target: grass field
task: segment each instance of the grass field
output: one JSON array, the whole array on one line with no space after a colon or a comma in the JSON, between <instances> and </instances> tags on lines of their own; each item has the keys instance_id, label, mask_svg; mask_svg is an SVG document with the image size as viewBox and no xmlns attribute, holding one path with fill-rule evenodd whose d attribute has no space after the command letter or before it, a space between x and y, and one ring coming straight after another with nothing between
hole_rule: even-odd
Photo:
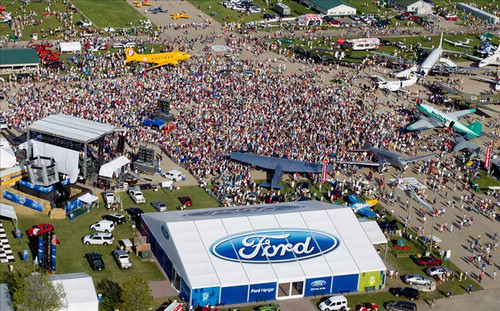
<instances>
[{"instance_id":1,"label":"grass field","mask_svg":"<svg viewBox=\"0 0 500 311\"><path fill-rule=\"evenodd\" d=\"M94 279L95 284L105 277L121 284L134 275L138 275L147 280L159 280L164 278L154 262L150 261L141 261L136 255L131 255L133 267L129 270L120 270L110 252L117 248L118 240L127 238L131 239L135 236L136 230L132 228L129 220L124 225L118 225L113 233L115 237L115 243L109 246L93 245L84 245L80 239L85 235L93 233L88 227L93 223L101 220L101 216L109 212L105 208L101 207L92 210L77 217L72 222L68 219L58 220L52 220L45 216L19 216L19 226L23 233L33 225L39 223L50 223L54 225L56 234L61 243L57 250L57 263L56 272L60 274L64 273L85 272L90 274ZM181 196L191 196L194 205L188 208L217 207L218 203L204 192L203 188L191 186L170 192L146 190L144 194L148 202L144 204L135 205L126 193L121 194L124 208L138 206L145 212L157 212L151 207L150 202L160 200L166 203L170 211L180 204L177 198ZM14 227L10 221L1 219L6 231L16 259L14 266L27 265L31 264L35 255L36 242L30 243L25 233L22 239L14 239L13 233ZM104 271L93 272L83 255L93 251L102 254L106 267ZM27 263L20 260L23 250L30 250L30 259ZM0 268L6 269L7 264L0 264Z\"/></svg>"},{"instance_id":2,"label":"grass field","mask_svg":"<svg viewBox=\"0 0 500 311\"><path fill-rule=\"evenodd\" d=\"M96 27L126 27L132 25L138 26L140 20L144 20L147 19L124 0L72 0L72 3L80 9L92 22Z\"/></svg>"},{"instance_id":3,"label":"grass field","mask_svg":"<svg viewBox=\"0 0 500 311\"><path fill-rule=\"evenodd\" d=\"M478 184L481 190L488 190L486 189L490 186L500 186L500 181L487 175L486 171L482 170L480 172L480 177L474 180L475 183Z\"/></svg>"}]
</instances>

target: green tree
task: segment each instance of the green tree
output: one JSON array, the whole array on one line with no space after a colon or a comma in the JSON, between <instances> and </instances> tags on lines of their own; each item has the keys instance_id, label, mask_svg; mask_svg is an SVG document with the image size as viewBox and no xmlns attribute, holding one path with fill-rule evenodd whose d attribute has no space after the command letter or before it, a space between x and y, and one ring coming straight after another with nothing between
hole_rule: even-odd
<instances>
[{"instance_id":1,"label":"green tree","mask_svg":"<svg viewBox=\"0 0 500 311\"><path fill-rule=\"evenodd\" d=\"M106 310L113 311L117 309L122 301L120 300L122 290L119 284L107 278L105 278L97 284L96 288L98 294L102 294L102 300L99 305L100 310Z\"/></svg>"},{"instance_id":2,"label":"green tree","mask_svg":"<svg viewBox=\"0 0 500 311\"><path fill-rule=\"evenodd\" d=\"M17 310L42 311L55 311L66 307L65 299L66 295L64 290L62 284L52 282L49 276L38 273L33 273L21 278L22 273L18 273L16 286L12 301L17 308Z\"/></svg>"},{"instance_id":3,"label":"green tree","mask_svg":"<svg viewBox=\"0 0 500 311\"><path fill-rule=\"evenodd\" d=\"M147 281L139 277L136 276L131 279L127 281L122 284L121 298L122 302L119 307L119 310L124 311L139 311L148 310L154 306L154 302L151 289Z\"/></svg>"}]
</instances>

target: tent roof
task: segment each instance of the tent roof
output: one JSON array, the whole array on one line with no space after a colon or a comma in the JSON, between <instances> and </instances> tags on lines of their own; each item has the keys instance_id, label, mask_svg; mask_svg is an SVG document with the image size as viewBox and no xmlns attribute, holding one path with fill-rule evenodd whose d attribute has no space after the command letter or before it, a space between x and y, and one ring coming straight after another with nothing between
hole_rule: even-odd
<instances>
[{"instance_id":1,"label":"tent roof","mask_svg":"<svg viewBox=\"0 0 500 311\"><path fill-rule=\"evenodd\" d=\"M1 147L0 150L0 168L10 168L15 166L17 162L17 159L15 154L12 148L8 147Z\"/></svg>"},{"instance_id":2,"label":"tent roof","mask_svg":"<svg viewBox=\"0 0 500 311\"><path fill-rule=\"evenodd\" d=\"M113 173L122 167L130 163L130 160L124 156L121 156L117 158L101 166L101 167L99 171L99 175L105 177L112 178Z\"/></svg>"},{"instance_id":3,"label":"tent roof","mask_svg":"<svg viewBox=\"0 0 500 311\"><path fill-rule=\"evenodd\" d=\"M29 128L31 131L35 131L41 133L63 138L81 143L85 143L93 141L105 135L114 131L115 127L110 125L63 114L55 114L34 122Z\"/></svg>"},{"instance_id":4,"label":"tent roof","mask_svg":"<svg viewBox=\"0 0 500 311\"><path fill-rule=\"evenodd\" d=\"M0 202L0 216L2 216L8 218L17 220L18 218L13 206L3 203Z\"/></svg>"},{"instance_id":5,"label":"tent roof","mask_svg":"<svg viewBox=\"0 0 500 311\"><path fill-rule=\"evenodd\" d=\"M259 205L248 207L214 208L209 209L177 211L166 213L148 213L142 215L143 220L158 242L171 254L179 254L170 258L176 270L180 272L191 288L204 288L214 286L231 286L271 282L285 282L299 279L337 275L344 275L385 270L385 266L373 246L371 241L355 216L351 208L314 201ZM245 262L240 259L236 261L228 261L214 255L211 250L215 242L232 235L260 230L282 230L283 228L303 231L306 235L318 231L336 237L339 243L334 250L306 260L294 260L279 263L257 264Z\"/></svg>"},{"instance_id":6,"label":"tent roof","mask_svg":"<svg viewBox=\"0 0 500 311\"><path fill-rule=\"evenodd\" d=\"M36 52L36 50L27 48L11 48L7 49L3 48L5 49L0 49L0 67L5 66L18 66L33 65L37 65L41 62Z\"/></svg>"},{"instance_id":7,"label":"tent roof","mask_svg":"<svg viewBox=\"0 0 500 311\"><path fill-rule=\"evenodd\" d=\"M0 284L0 310L5 311L14 311L14 307L13 309L11 298L8 289L8 285L6 284Z\"/></svg>"},{"instance_id":8,"label":"tent roof","mask_svg":"<svg viewBox=\"0 0 500 311\"><path fill-rule=\"evenodd\" d=\"M98 301L92 278L87 273L70 273L72 274L51 275L51 279L54 283L59 282L63 287L66 294L67 310L98 311Z\"/></svg>"},{"instance_id":9,"label":"tent roof","mask_svg":"<svg viewBox=\"0 0 500 311\"><path fill-rule=\"evenodd\" d=\"M81 51L81 43L79 42L61 42L60 44L60 48L62 52L69 51Z\"/></svg>"},{"instance_id":10,"label":"tent roof","mask_svg":"<svg viewBox=\"0 0 500 311\"><path fill-rule=\"evenodd\" d=\"M99 198L90 193L87 193L83 195L79 197L78 196L78 200L83 202L89 204L98 200Z\"/></svg>"},{"instance_id":11,"label":"tent roof","mask_svg":"<svg viewBox=\"0 0 500 311\"><path fill-rule=\"evenodd\" d=\"M376 221L365 219L359 219L361 226L370 240L374 245L381 244L385 244L387 243L387 239L378 225Z\"/></svg>"}]
</instances>

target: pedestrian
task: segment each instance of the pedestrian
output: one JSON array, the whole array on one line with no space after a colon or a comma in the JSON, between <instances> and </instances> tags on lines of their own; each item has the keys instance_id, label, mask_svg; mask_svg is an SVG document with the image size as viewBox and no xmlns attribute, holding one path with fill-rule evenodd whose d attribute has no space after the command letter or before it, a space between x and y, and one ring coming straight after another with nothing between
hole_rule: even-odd
<instances>
[{"instance_id":1,"label":"pedestrian","mask_svg":"<svg viewBox=\"0 0 500 311\"><path fill-rule=\"evenodd\" d=\"M461 282L463 277L463 272L461 271L459 275L459 282Z\"/></svg>"},{"instance_id":2,"label":"pedestrian","mask_svg":"<svg viewBox=\"0 0 500 311\"><path fill-rule=\"evenodd\" d=\"M430 308L433 309L435 305L436 300L434 297L431 301Z\"/></svg>"},{"instance_id":3,"label":"pedestrian","mask_svg":"<svg viewBox=\"0 0 500 311\"><path fill-rule=\"evenodd\" d=\"M496 280L497 271L495 269L493 272L493 280Z\"/></svg>"},{"instance_id":4,"label":"pedestrian","mask_svg":"<svg viewBox=\"0 0 500 311\"><path fill-rule=\"evenodd\" d=\"M471 283L468 288L468 291L469 295L472 293L473 289L473 287Z\"/></svg>"},{"instance_id":5,"label":"pedestrian","mask_svg":"<svg viewBox=\"0 0 500 311\"><path fill-rule=\"evenodd\" d=\"M468 275L468 271L466 270L464 273L464 280L467 280Z\"/></svg>"}]
</instances>

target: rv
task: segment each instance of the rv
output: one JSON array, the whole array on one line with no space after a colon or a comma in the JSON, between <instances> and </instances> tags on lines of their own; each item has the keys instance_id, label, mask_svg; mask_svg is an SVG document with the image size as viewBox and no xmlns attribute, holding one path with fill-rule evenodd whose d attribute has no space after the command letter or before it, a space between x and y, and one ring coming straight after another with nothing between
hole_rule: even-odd
<instances>
[{"instance_id":1,"label":"rv","mask_svg":"<svg viewBox=\"0 0 500 311\"><path fill-rule=\"evenodd\" d=\"M381 43L380 39L376 38L360 38L362 39L357 39L347 40L347 42L352 48L352 50L368 50L377 49L380 47Z\"/></svg>"},{"instance_id":2,"label":"rv","mask_svg":"<svg viewBox=\"0 0 500 311\"><path fill-rule=\"evenodd\" d=\"M275 8L276 12L284 16L287 16L291 14L291 8L286 5L280 2L277 2Z\"/></svg>"}]
</instances>

